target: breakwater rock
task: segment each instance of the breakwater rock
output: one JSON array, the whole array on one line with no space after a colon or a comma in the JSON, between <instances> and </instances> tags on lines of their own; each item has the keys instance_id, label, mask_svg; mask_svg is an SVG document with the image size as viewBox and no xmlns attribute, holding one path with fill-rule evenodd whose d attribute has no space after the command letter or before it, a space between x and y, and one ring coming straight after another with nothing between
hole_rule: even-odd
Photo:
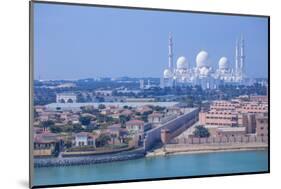
<instances>
[{"instance_id":1,"label":"breakwater rock","mask_svg":"<svg viewBox=\"0 0 281 189\"><path fill-rule=\"evenodd\" d=\"M43 167L62 166L85 165L91 164L104 163L105 163L117 161L122 161L134 159L141 158L145 156L145 152L142 148L137 150L113 154L107 154L99 155L85 156L67 157L47 158L35 158L34 161L34 167L37 168Z\"/></svg>"}]
</instances>

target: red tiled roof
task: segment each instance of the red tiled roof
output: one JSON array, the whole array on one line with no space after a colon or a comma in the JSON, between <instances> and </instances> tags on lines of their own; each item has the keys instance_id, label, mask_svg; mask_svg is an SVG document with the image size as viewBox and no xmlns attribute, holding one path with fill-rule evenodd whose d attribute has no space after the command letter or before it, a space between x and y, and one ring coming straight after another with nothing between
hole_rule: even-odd
<instances>
[{"instance_id":1,"label":"red tiled roof","mask_svg":"<svg viewBox=\"0 0 281 189\"><path fill-rule=\"evenodd\" d=\"M161 113L155 112L151 114L150 113L149 117L161 117L163 115Z\"/></svg>"},{"instance_id":2,"label":"red tiled roof","mask_svg":"<svg viewBox=\"0 0 281 189\"><path fill-rule=\"evenodd\" d=\"M41 135L37 135L35 136L33 141L35 142L33 143L42 143L46 144L47 143L52 143L57 141L53 140L50 140L44 139Z\"/></svg>"},{"instance_id":3,"label":"red tiled roof","mask_svg":"<svg viewBox=\"0 0 281 189\"><path fill-rule=\"evenodd\" d=\"M127 122L125 123L127 124L144 124L144 121L140 120L131 120Z\"/></svg>"},{"instance_id":4,"label":"red tiled roof","mask_svg":"<svg viewBox=\"0 0 281 189\"><path fill-rule=\"evenodd\" d=\"M114 124L112 125L111 125L107 128L120 128L121 126L121 124Z\"/></svg>"},{"instance_id":5,"label":"red tiled roof","mask_svg":"<svg viewBox=\"0 0 281 189\"><path fill-rule=\"evenodd\" d=\"M43 137L56 137L59 135L54 133L48 132L44 132L40 135Z\"/></svg>"},{"instance_id":6,"label":"red tiled roof","mask_svg":"<svg viewBox=\"0 0 281 189\"><path fill-rule=\"evenodd\" d=\"M132 114L132 111L128 110L125 110L121 112L121 115L128 115Z\"/></svg>"}]
</instances>

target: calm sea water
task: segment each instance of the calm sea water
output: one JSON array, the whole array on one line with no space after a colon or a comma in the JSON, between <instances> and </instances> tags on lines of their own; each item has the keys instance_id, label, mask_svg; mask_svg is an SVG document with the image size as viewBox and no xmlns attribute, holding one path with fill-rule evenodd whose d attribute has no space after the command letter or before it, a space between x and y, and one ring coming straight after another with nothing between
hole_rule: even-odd
<instances>
[{"instance_id":1,"label":"calm sea water","mask_svg":"<svg viewBox=\"0 0 281 189\"><path fill-rule=\"evenodd\" d=\"M239 151L237 152L223 152L213 153L191 154L174 155L162 157L145 158L133 160L100 164L80 166L62 167L36 168L34 171L34 185L43 185L64 184L90 182L110 181L119 180L139 179L172 177L181 176L188 176L207 175L229 173L258 172L268 170L268 151Z\"/></svg>"}]
</instances>

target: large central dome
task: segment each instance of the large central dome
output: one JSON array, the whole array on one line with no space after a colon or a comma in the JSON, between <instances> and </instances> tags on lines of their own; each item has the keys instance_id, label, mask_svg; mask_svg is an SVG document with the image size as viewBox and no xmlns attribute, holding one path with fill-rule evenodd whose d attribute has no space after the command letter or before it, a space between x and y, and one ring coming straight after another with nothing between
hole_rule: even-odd
<instances>
[{"instance_id":1,"label":"large central dome","mask_svg":"<svg viewBox=\"0 0 281 189\"><path fill-rule=\"evenodd\" d=\"M200 51L197 55L196 60L196 64L198 68L205 67L209 64L207 64L208 57L208 53L205 51Z\"/></svg>"},{"instance_id":2,"label":"large central dome","mask_svg":"<svg viewBox=\"0 0 281 189\"><path fill-rule=\"evenodd\" d=\"M185 57L184 56L180 56L177 60L177 69L186 69L187 67L187 61Z\"/></svg>"}]
</instances>

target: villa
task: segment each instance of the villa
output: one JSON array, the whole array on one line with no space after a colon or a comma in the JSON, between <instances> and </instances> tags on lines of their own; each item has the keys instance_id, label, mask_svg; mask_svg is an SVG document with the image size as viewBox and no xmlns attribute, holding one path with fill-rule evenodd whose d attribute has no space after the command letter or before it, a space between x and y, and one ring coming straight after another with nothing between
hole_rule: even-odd
<instances>
[{"instance_id":1,"label":"villa","mask_svg":"<svg viewBox=\"0 0 281 189\"><path fill-rule=\"evenodd\" d=\"M163 116L161 113L154 112L148 116L148 121L153 124L157 124L155 125L161 124L161 123Z\"/></svg>"},{"instance_id":2,"label":"villa","mask_svg":"<svg viewBox=\"0 0 281 189\"><path fill-rule=\"evenodd\" d=\"M34 137L34 144L33 153L34 157L52 156L55 154L56 146L59 144L58 135L52 133L46 132L44 132L40 134L36 134Z\"/></svg>"},{"instance_id":3,"label":"villa","mask_svg":"<svg viewBox=\"0 0 281 189\"><path fill-rule=\"evenodd\" d=\"M144 138L144 132L150 129L151 127L151 123L146 123L145 125L145 122L141 120L131 120L127 122L126 123L126 128L131 135L135 135L138 136L138 139L141 140Z\"/></svg>"},{"instance_id":4,"label":"villa","mask_svg":"<svg viewBox=\"0 0 281 189\"><path fill-rule=\"evenodd\" d=\"M90 146L95 147L95 137L91 134L87 132L82 132L74 134L73 146L74 145L76 147L86 146Z\"/></svg>"}]
</instances>

